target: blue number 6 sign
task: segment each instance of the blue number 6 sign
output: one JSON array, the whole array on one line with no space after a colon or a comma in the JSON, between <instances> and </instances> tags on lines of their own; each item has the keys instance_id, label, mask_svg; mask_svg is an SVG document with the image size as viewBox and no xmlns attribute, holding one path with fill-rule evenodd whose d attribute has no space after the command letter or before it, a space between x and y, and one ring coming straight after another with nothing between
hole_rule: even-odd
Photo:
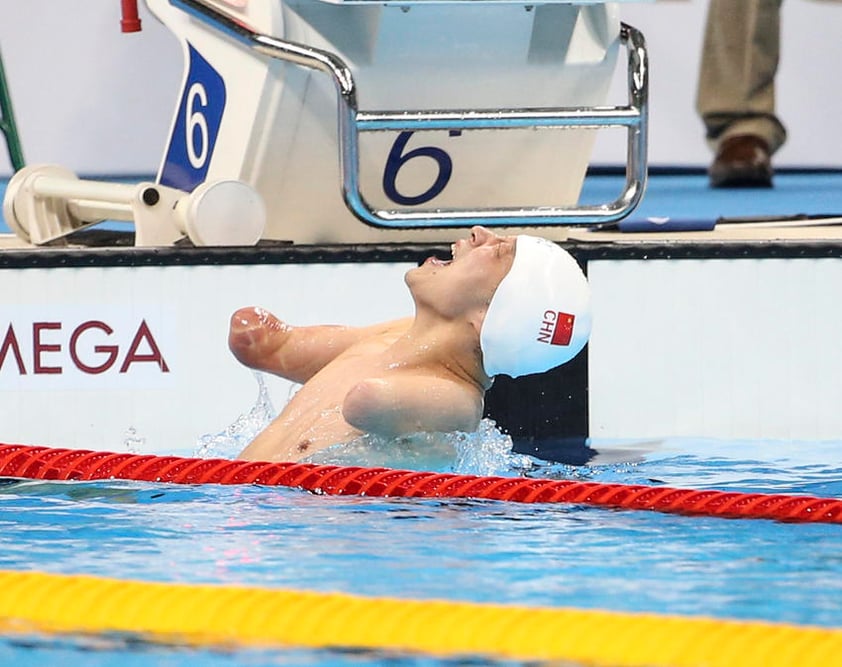
<instances>
[{"instance_id":1,"label":"blue number 6 sign","mask_svg":"<svg viewBox=\"0 0 842 667\"><path fill-rule=\"evenodd\" d=\"M432 146L419 147L404 153L405 148L414 132L404 131L399 134L388 155L383 177L383 189L386 195L394 202L403 205L416 205L428 202L441 193L450 180L452 172L452 161L447 152L440 148ZM407 195L398 191L396 181L399 170L409 161L421 157L425 157L434 160L438 167L438 174L432 185L422 193L415 195Z\"/></svg>"},{"instance_id":2,"label":"blue number 6 sign","mask_svg":"<svg viewBox=\"0 0 842 667\"><path fill-rule=\"evenodd\" d=\"M226 101L225 85L221 75L189 44L189 70L182 97L173 128L160 179L161 184L190 192L205 180L220 126Z\"/></svg>"}]
</instances>

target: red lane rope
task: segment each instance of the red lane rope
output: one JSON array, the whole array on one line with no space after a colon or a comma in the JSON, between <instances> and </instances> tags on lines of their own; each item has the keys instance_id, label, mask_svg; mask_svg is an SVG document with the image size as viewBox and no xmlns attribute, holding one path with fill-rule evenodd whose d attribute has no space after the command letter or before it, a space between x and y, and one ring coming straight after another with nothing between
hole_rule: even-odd
<instances>
[{"instance_id":1,"label":"red lane rope","mask_svg":"<svg viewBox=\"0 0 842 667\"><path fill-rule=\"evenodd\" d=\"M842 524L842 500L807 496L731 492L560 480L480 476L387 469L291 463L272 463L146 455L6 444L0 444L0 476L31 479L64 480L119 479L186 484L251 484L293 487L330 495L363 495L370 496L475 498L527 503L567 503L690 515L735 518L759 518L790 522L816 522Z\"/></svg>"}]
</instances>

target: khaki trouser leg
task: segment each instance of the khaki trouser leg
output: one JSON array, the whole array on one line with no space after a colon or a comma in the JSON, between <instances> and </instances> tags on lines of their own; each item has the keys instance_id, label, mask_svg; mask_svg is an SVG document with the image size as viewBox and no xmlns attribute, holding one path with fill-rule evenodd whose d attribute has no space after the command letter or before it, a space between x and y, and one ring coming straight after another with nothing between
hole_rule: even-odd
<instances>
[{"instance_id":1,"label":"khaki trouser leg","mask_svg":"<svg viewBox=\"0 0 842 667\"><path fill-rule=\"evenodd\" d=\"M779 60L780 8L782 0L711 0L709 4L698 85L697 110L705 125L707 138L714 148L725 138L739 134L752 134L763 138L774 153L786 140L786 130L775 114L775 77Z\"/></svg>"}]
</instances>

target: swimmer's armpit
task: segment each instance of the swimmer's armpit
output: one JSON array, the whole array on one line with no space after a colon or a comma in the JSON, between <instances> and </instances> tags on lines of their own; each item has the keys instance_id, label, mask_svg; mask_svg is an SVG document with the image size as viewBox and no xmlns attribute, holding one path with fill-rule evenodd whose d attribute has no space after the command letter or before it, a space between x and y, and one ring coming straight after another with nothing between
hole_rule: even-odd
<instances>
[{"instance_id":1,"label":"swimmer's armpit","mask_svg":"<svg viewBox=\"0 0 842 667\"><path fill-rule=\"evenodd\" d=\"M349 424L362 431L390 437L419 432L430 432L475 431L482 416L483 405L482 397L451 380L421 376L383 379L369 378L354 385L345 397L342 408L344 418Z\"/></svg>"}]
</instances>

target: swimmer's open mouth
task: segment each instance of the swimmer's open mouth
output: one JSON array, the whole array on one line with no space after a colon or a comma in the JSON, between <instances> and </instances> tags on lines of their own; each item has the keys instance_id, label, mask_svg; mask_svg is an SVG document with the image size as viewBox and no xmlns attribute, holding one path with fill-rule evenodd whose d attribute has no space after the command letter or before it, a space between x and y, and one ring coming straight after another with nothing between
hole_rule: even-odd
<instances>
[{"instance_id":1,"label":"swimmer's open mouth","mask_svg":"<svg viewBox=\"0 0 842 667\"><path fill-rule=\"evenodd\" d=\"M447 259L441 259L437 257L433 256L428 257L424 264L428 263L433 264L437 266L447 266L452 263L455 258L455 244L451 244L451 258Z\"/></svg>"}]
</instances>

